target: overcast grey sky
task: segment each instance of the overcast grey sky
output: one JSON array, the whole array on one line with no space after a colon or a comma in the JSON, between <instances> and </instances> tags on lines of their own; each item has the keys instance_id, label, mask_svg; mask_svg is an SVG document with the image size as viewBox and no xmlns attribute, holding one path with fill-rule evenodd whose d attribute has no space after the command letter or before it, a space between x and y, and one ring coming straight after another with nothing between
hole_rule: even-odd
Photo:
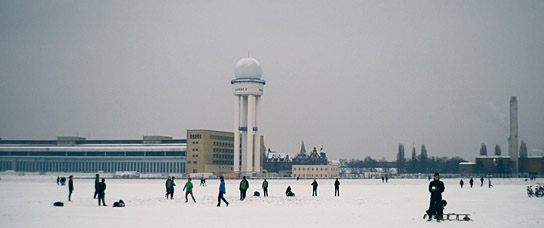
<instances>
[{"instance_id":1,"label":"overcast grey sky","mask_svg":"<svg viewBox=\"0 0 544 228\"><path fill-rule=\"evenodd\" d=\"M0 0L0 139L54 139L58 136L78 135L92 139L139 139L146 135L162 135L186 139L186 129L209 129L233 132L234 98L230 82L236 62L249 54L262 63L265 86L262 110L262 129L266 146L275 151L294 155L299 152L302 139L308 149L323 146L330 159L374 157L395 160L399 143L404 143L408 157L414 144L419 155L421 144L425 144L430 156L462 157L471 161L478 155L481 143L486 143L491 154L496 143L500 145L504 154L508 154L509 96L517 96L519 101L519 137L527 143L531 155L542 155L544 147L544 1L507 1L493 0L471 1L316 1L312 0L286 1L30 1Z\"/></svg>"}]
</instances>

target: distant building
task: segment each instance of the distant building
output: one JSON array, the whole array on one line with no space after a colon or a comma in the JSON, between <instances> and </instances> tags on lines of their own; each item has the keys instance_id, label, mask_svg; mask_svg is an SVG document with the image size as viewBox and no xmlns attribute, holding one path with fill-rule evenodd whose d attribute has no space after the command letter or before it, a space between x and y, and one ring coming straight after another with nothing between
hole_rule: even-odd
<instances>
[{"instance_id":1,"label":"distant building","mask_svg":"<svg viewBox=\"0 0 544 228\"><path fill-rule=\"evenodd\" d=\"M295 156L292 160L293 165L326 165L328 164L328 160L325 152L321 149L319 153L318 154L317 150L315 146L309 156L308 154L307 156L305 146L303 140L302 143L300 153Z\"/></svg>"},{"instance_id":2,"label":"distant building","mask_svg":"<svg viewBox=\"0 0 544 228\"><path fill-rule=\"evenodd\" d=\"M497 174L504 175L511 174L511 176L544 175L544 156L527 156L525 146L525 153L520 156L520 152L518 144L519 139L518 122L518 101L516 96L511 96L510 101L510 136L508 137L509 151L509 156L503 156L499 155L491 156L477 156L474 163L469 163L463 162L459 164L459 169L460 173L465 175L478 174Z\"/></svg>"},{"instance_id":3,"label":"distant building","mask_svg":"<svg viewBox=\"0 0 544 228\"><path fill-rule=\"evenodd\" d=\"M289 157L289 155L284 155L278 152L274 152L269 149L265 157L265 159L263 165L263 172L272 173L278 173L279 176L288 177L292 176L291 175L292 163Z\"/></svg>"},{"instance_id":4,"label":"distant building","mask_svg":"<svg viewBox=\"0 0 544 228\"><path fill-rule=\"evenodd\" d=\"M495 174L508 176L512 174L511 167L511 161L510 156L500 156L495 155L491 156L480 156L476 157L475 162L461 162L459 165L459 170L462 175L471 175L488 174L492 175ZM522 157L518 158L518 173L513 176L516 176L518 174L524 176L540 175L544 175L544 156L530 156L528 157Z\"/></svg>"},{"instance_id":5,"label":"distant building","mask_svg":"<svg viewBox=\"0 0 544 228\"><path fill-rule=\"evenodd\" d=\"M307 178L335 178L339 176L339 166L335 165L292 165L292 177Z\"/></svg>"},{"instance_id":6,"label":"distant building","mask_svg":"<svg viewBox=\"0 0 544 228\"><path fill-rule=\"evenodd\" d=\"M462 175L469 176L474 173L474 169L476 164L475 162L462 162L460 163L459 164L459 173Z\"/></svg>"},{"instance_id":7,"label":"distant building","mask_svg":"<svg viewBox=\"0 0 544 228\"><path fill-rule=\"evenodd\" d=\"M215 175L219 175L235 173L233 168L234 160L234 133L228 132L209 130L201 130L187 130L187 173L211 173ZM261 143L261 151L264 151L264 137L261 136L260 145ZM259 157L263 159L264 155ZM259 164L263 164L262 160ZM238 161L241 162L240 158Z\"/></svg>"},{"instance_id":8,"label":"distant building","mask_svg":"<svg viewBox=\"0 0 544 228\"><path fill-rule=\"evenodd\" d=\"M142 140L87 140L81 137L60 137L55 140L0 140L0 171L13 170L19 172L87 172L93 173L101 171L110 173L127 171L145 173L185 173L186 140L160 136L144 136Z\"/></svg>"}]
</instances>

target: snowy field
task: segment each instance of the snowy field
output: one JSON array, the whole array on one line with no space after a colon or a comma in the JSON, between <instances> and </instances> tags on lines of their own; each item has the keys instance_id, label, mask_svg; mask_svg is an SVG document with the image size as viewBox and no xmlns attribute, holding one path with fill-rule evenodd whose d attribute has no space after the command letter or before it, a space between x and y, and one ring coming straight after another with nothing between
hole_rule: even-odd
<instances>
[{"instance_id":1,"label":"snowy field","mask_svg":"<svg viewBox=\"0 0 544 228\"><path fill-rule=\"evenodd\" d=\"M340 197L334 197L333 179L319 179L318 197L311 197L311 180L269 180L269 197L253 197L253 192L257 190L261 192L261 179L250 179L250 188L246 201L239 201L238 180L226 180L227 190L226 198L230 203L229 207L216 207L219 180L207 180L207 187L199 187L199 180L193 181L195 185L194 192L197 203L185 203L182 189L186 180L177 179L174 201L165 199L164 180L131 180L107 179L106 201L109 207L99 207L92 197L94 192L94 179L79 179L76 173L74 182L75 190L72 196L73 203L67 202L67 186L56 186L56 176L0 176L0 227L10 228L25 227L73 227L80 228L133 227L275 227L469 227L544 227L544 198L527 198L526 186L535 183L518 179L493 179L494 188L480 187L479 179L475 181L476 185L472 189L466 184L462 190L458 183L460 179L443 179L447 189L442 195L448 202L445 212L459 212L470 213L473 220L468 222L460 221L426 222L422 217L429 204L428 181L420 179L390 179L388 184L378 180L341 180ZM123 199L127 206L123 208L112 208L113 202ZM285 197L284 192L289 184L296 196L292 198ZM55 201L65 201L65 207L52 207Z\"/></svg>"}]
</instances>

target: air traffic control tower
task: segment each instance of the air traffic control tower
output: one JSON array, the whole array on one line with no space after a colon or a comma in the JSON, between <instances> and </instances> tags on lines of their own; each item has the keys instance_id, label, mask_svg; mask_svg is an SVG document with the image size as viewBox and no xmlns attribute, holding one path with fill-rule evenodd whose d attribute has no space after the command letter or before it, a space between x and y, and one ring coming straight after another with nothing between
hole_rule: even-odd
<instances>
[{"instance_id":1,"label":"air traffic control tower","mask_svg":"<svg viewBox=\"0 0 544 228\"><path fill-rule=\"evenodd\" d=\"M235 79L231 80L233 87L233 92L235 96L234 125L234 151L233 172L238 174L261 173L261 139L260 135L261 109L261 98L264 89L265 81L261 79L262 73L261 65L256 59L250 58L243 58L237 62L234 71Z\"/></svg>"}]
</instances>

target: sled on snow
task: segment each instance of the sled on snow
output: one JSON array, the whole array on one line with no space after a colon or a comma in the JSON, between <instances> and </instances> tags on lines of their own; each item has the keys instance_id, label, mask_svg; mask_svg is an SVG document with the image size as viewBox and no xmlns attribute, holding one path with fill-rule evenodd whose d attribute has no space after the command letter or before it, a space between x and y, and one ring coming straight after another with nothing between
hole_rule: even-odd
<instances>
[{"instance_id":1,"label":"sled on snow","mask_svg":"<svg viewBox=\"0 0 544 228\"><path fill-rule=\"evenodd\" d=\"M441 218L436 221L443 220L447 220L452 221L450 220L465 221L471 221L470 214L466 213L444 213ZM428 215L426 214L424 214L423 219L426 219ZM430 220L431 219L427 220L430 221Z\"/></svg>"},{"instance_id":2,"label":"sled on snow","mask_svg":"<svg viewBox=\"0 0 544 228\"><path fill-rule=\"evenodd\" d=\"M443 219L449 220L453 220L454 216L456 221L469 221L471 220L469 216L471 215L467 213L446 213L444 214L443 215Z\"/></svg>"}]
</instances>

